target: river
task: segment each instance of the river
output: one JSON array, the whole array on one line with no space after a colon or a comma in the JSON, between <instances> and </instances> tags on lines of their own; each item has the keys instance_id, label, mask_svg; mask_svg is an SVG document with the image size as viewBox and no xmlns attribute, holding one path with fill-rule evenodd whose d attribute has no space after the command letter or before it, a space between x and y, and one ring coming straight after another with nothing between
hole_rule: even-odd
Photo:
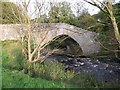
<instances>
[{"instance_id":1,"label":"river","mask_svg":"<svg viewBox=\"0 0 120 90\"><path fill-rule=\"evenodd\" d=\"M120 60L113 58L115 59L111 58L95 58L79 57L75 57L64 55L56 54L52 54L54 55L51 55L46 59L51 60L56 60L64 65L66 71L67 70L73 70L77 73L80 73L85 72L89 74L93 74L96 75L97 80L104 82L116 82L116 83L120 82Z\"/></svg>"}]
</instances>

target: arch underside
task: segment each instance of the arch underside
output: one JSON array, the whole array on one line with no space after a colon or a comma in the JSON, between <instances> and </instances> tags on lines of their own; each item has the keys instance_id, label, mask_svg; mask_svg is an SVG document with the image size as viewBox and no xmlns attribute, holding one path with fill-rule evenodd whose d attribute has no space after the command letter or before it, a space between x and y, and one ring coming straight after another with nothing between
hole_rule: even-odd
<instances>
[{"instance_id":1,"label":"arch underside","mask_svg":"<svg viewBox=\"0 0 120 90\"><path fill-rule=\"evenodd\" d=\"M61 54L72 55L80 56L84 54L83 53L82 49L78 43L71 37L65 34L61 34L63 35L59 35L53 38L51 42L47 45L46 50L47 51L48 50L52 50L57 49L57 51L53 53Z\"/></svg>"}]
</instances>

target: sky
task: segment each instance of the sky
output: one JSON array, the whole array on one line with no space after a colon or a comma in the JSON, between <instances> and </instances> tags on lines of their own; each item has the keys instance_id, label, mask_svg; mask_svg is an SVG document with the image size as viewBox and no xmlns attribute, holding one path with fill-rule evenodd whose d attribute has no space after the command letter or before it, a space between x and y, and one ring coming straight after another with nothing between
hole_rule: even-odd
<instances>
[{"instance_id":1,"label":"sky","mask_svg":"<svg viewBox=\"0 0 120 90\"><path fill-rule=\"evenodd\" d=\"M66 1L70 3L71 3L72 8L71 6L71 8L75 15L76 15L75 10L75 8L73 8L75 3L78 2L83 2L84 3L84 7L88 9L88 13L89 11L90 15L97 14L100 10L96 7L87 3L82 0L37 0L40 1L53 2L53 1L56 2L61 2ZM34 5L34 0L31 0L30 6L29 9L29 16L33 10L34 12L34 7L33 3ZM15 2L24 1L24 0L11 0L9 1ZM35 15L32 15L31 18L35 18ZM115 2L119 2L120 0L115 0ZM44 10L41 12L45 13L49 13L44 11ZM45 7L43 8L46 8L46 6L49 7L46 3ZM111 0L107 0L109 1ZM29 0L26 0L27 1Z\"/></svg>"}]
</instances>

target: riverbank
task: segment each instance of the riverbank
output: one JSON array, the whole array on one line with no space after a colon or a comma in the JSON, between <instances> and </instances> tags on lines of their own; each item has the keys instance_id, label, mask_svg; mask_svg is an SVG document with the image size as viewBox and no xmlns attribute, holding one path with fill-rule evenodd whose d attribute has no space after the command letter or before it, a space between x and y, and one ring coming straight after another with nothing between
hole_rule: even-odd
<instances>
[{"instance_id":1,"label":"riverbank","mask_svg":"<svg viewBox=\"0 0 120 90\"><path fill-rule=\"evenodd\" d=\"M104 82L114 82L119 83L120 81L120 60L115 58L102 58L104 57L100 58L94 58L76 57L68 56L64 55L54 54L50 56L46 59L51 60L56 60L64 65L65 69L68 70L73 70L78 73L80 73L84 72L89 74L93 74L97 76L97 80Z\"/></svg>"}]
</instances>

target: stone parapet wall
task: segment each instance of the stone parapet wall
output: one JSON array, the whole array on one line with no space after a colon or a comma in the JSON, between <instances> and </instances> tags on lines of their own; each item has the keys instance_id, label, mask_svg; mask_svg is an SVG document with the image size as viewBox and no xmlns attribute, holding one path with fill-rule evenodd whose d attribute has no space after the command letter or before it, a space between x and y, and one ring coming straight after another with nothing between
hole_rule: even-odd
<instances>
[{"instance_id":1,"label":"stone parapet wall","mask_svg":"<svg viewBox=\"0 0 120 90\"><path fill-rule=\"evenodd\" d=\"M0 24L0 40L16 40L20 39L20 35L19 31L22 29L22 25L18 24Z\"/></svg>"}]
</instances>

